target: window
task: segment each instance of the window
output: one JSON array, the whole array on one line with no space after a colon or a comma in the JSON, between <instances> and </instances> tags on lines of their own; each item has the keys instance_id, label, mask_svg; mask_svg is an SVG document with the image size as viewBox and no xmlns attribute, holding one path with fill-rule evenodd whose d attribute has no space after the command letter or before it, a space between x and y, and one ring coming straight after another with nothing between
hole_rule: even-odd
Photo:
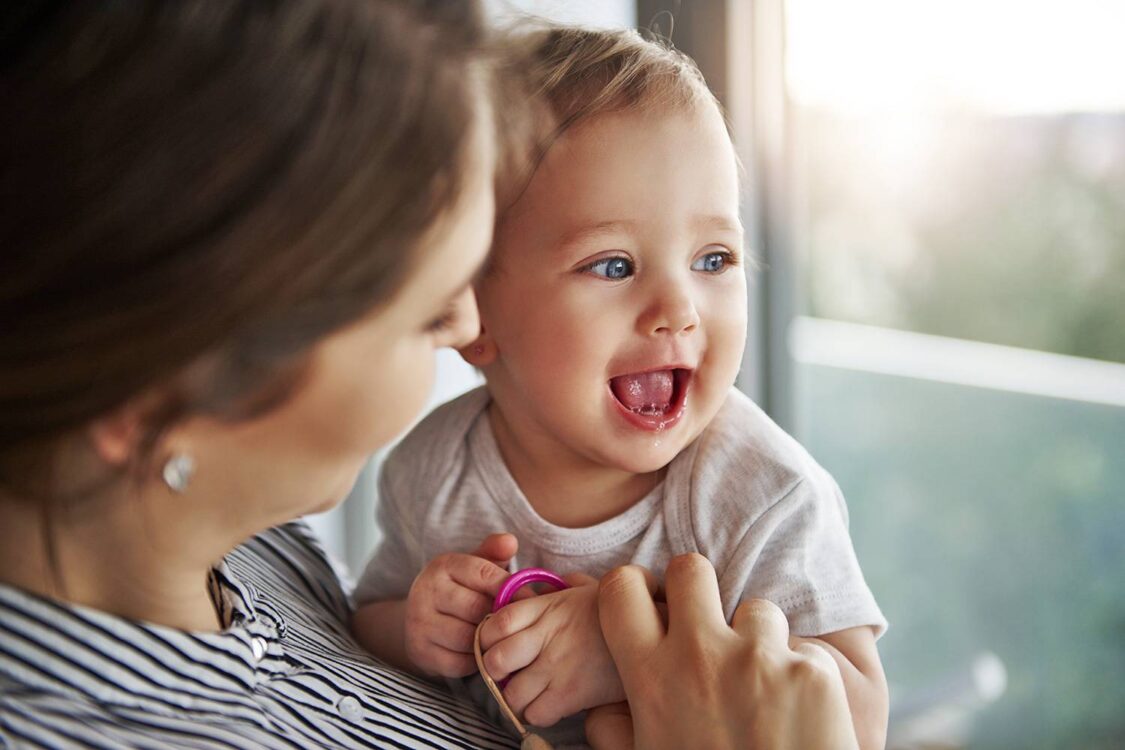
<instances>
[{"instance_id":1,"label":"window","mask_svg":"<svg viewBox=\"0 0 1125 750\"><path fill-rule=\"evenodd\" d=\"M880 647L892 686L892 747L1057 748L1121 747L1125 740L1125 437L1125 78L1125 45L1119 44L1125 9L1119 2L1023 3L1012 0L858 0L786 0L786 150L784 177L764 189L784 191L795 314L787 327L793 432L836 477L849 499L853 537L870 583L893 625Z\"/></svg>"}]
</instances>

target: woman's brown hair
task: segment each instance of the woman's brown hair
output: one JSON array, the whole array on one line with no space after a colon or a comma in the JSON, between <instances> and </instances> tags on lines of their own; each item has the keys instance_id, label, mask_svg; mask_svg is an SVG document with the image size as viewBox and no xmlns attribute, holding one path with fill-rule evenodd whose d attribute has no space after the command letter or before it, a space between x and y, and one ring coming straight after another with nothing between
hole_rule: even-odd
<instances>
[{"instance_id":1,"label":"woman's brown hair","mask_svg":"<svg viewBox=\"0 0 1125 750\"><path fill-rule=\"evenodd\" d=\"M211 413L235 418L259 412L281 401L297 384L313 344L390 299L419 258L419 240L457 200L482 91L472 77L483 33L478 7L468 0L245 0L137 0L129 2L28 2L7 4L0 14L0 393L0 482L26 478L30 459L47 455L57 440L149 391L161 394L147 424L150 447L161 430L188 413Z\"/></svg>"}]
</instances>

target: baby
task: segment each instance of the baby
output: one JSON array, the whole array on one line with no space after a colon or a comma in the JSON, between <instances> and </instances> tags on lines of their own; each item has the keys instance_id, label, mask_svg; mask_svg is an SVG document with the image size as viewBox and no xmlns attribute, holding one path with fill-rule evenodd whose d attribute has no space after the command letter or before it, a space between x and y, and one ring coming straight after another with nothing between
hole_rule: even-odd
<instances>
[{"instance_id":1,"label":"baby","mask_svg":"<svg viewBox=\"0 0 1125 750\"><path fill-rule=\"evenodd\" d=\"M846 505L835 482L800 446L734 387L746 336L747 295L737 160L719 107L689 58L634 33L557 28L532 33L524 64L560 126L525 189L498 220L491 263L477 285L481 335L460 354L484 373L487 385L440 407L414 429L386 461L381 477L378 522L385 534L357 589L356 635L378 657L423 674L453 678L474 674L472 636L508 571L533 566L594 577L630 561L661 572L674 554L697 551L716 568L726 617L746 598L769 598L787 613L795 647L806 640L826 648L840 665L861 747L883 747L889 699L875 643L886 624L862 576L848 535ZM531 724L546 726L596 705L623 700L624 692L600 634L595 586L575 575L570 589L516 600L482 629L486 668L496 680L511 675L504 697ZM552 738L561 743L582 742L580 717Z\"/></svg>"}]
</instances>

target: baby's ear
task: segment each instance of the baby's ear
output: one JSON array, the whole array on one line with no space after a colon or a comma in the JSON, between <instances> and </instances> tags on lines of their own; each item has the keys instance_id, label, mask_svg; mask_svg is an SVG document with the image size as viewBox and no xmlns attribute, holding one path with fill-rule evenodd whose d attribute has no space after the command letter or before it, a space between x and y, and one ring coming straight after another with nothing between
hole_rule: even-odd
<instances>
[{"instance_id":1,"label":"baby's ear","mask_svg":"<svg viewBox=\"0 0 1125 750\"><path fill-rule=\"evenodd\" d=\"M480 335L470 343L458 349L461 356L467 363L478 368L483 368L492 363L496 358L498 351L494 341L482 326Z\"/></svg>"}]
</instances>

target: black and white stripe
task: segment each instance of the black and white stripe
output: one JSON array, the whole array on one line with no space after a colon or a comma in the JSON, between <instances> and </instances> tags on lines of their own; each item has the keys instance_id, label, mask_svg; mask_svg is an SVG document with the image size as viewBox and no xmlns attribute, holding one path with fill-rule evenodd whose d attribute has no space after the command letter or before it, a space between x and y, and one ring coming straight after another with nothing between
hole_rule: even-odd
<instances>
[{"instance_id":1,"label":"black and white stripe","mask_svg":"<svg viewBox=\"0 0 1125 750\"><path fill-rule=\"evenodd\" d=\"M513 748L518 744L511 736L441 688L377 662L352 639L348 631L349 604L331 567L305 524L294 523L265 532L234 551L215 573L233 624L222 633L192 633L118 618L95 610L64 604L0 584L0 747L99 748L306 748L345 747L428 748Z\"/></svg>"}]
</instances>

